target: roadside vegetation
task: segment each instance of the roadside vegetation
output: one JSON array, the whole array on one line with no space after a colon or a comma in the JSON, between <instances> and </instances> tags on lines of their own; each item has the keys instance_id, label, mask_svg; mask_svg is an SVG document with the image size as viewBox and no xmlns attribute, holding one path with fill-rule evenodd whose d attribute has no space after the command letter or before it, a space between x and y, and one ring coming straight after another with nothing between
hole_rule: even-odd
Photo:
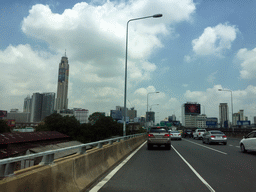
<instances>
[{"instance_id":1,"label":"roadside vegetation","mask_svg":"<svg viewBox=\"0 0 256 192\"><path fill-rule=\"evenodd\" d=\"M88 117L89 123L85 124L81 124L74 116L68 117L70 116L62 116L59 114L55 113L45 118L43 122L37 127L36 126L36 131L57 131L61 133L65 134L71 137L71 140L76 140L85 143L97 141L109 138L123 135L123 124L118 123L111 117L107 117L99 113L94 113ZM137 131L132 131L127 128L126 135L140 133L145 131L141 128Z\"/></svg>"}]
</instances>

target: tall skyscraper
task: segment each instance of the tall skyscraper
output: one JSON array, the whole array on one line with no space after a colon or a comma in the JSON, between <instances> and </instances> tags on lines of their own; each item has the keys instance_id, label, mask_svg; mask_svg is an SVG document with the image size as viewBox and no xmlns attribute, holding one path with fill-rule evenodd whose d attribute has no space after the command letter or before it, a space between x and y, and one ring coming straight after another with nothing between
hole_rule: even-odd
<instances>
[{"instance_id":1,"label":"tall skyscraper","mask_svg":"<svg viewBox=\"0 0 256 192\"><path fill-rule=\"evenodd\" d=\"M65 51L65 56L63 56L60 63L59 64L58 84L57 91L57 96L55 106L55 110L60 111L58 110L68 109L68 85L69 69L68 58L66 57L66 53Z\"/></svg>"},{"instance_id":2,"label":"tall skyscraper","mask_svg":"<svg viewBox=\"0 0 256 192\"><path fill-rule=\"evenodd\" d=\"M42 107L42 94L38 93L33 93L32 97L31 108L30 122L39 122L41 121Z\"/></svg>"},{"instance_id":3,"label":"tall skyscraper","mask_svg":"<svg viewBox=\"0 0 256 192\"><path fill-rule=\"evenodd\" d=\"M39 122L45 118L47 116L51 115L54 111L54 105L55 97L55 93L33 93L32 98L28 97L24 99L24 108L25 110L26 106L30 105L29 110L23 111L29 113L30 111L30 118L29 122Z\"/></svg>"},{"instance_id":4,"label":"tall skyscraper","mask_svg":"<svg viewBox=\"0 0 256 192\"><path fill-rule=\"evenodd\" d=\"M28 113L32 112L31 111L31 106L32 98L28 95L24 100L23 112Z\"/></svg>"},{"instance_id":5,"label":"tall skyscraper","mask_svg":"<svg viewBox=\"0 0 256 192\"><path fill-rule=\"evenodd\" d=\"M221 127L225 127L224 123L226 122L228 123L229 118L229 114L228 107L227 103L220 103L219 108L219 113L220 125Z\"/></svg>"},{"instance_id":6,"label":"tall skyscraper","mask_svg":"<svg viewBox=\"0 0 256 192\"><path fill-rule=\"evenodd\" d=\"M55 95L56 94L51 92L49 93L42 93L42 109L41 120L42 120L46 117L50 115L54 112L54 111Z\"/></svg>"}]
</instances>

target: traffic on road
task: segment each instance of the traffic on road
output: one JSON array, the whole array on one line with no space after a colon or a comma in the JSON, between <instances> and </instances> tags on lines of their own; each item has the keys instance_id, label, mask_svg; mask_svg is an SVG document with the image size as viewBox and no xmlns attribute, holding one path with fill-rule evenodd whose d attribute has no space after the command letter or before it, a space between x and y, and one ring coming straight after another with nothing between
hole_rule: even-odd
<instances>
[{"instance_id":1,"label":"traffic on road","mask_svg":"<svg viewBox=\"0 0 256 192\"><path fill-rule=\"evenodd\" d=\"M97 191L105 192L106 191L192 191L230 191L234 192L247 191L255 191L256 187L254 180L256 177L256 152L251 151L246 149L247 153L242 153L240 150L241 143L245 144L244 140L254 137L255 131L251 134L249 134L242 140L238 138L228 138L228 143L225 145L213 142L210 145L202 143L202 140L196 140L188 137L184 138L180 141L172 140L171 145L172 150L167 150L164 145L147 150L147 142L141 145L139 149L126 162L123 167L110 176L109 180L102 178L105 182ZM211 132L211 134L221 135L223 139L223 134ZM94 191L93 187L88 191Z\"/></svg>"}]
</instances>

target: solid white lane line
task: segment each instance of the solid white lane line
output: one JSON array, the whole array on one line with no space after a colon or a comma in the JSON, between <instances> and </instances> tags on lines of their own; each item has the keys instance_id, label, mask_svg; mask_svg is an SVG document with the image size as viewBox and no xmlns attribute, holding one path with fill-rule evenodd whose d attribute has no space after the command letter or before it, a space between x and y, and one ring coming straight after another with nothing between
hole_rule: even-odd
<instances>
[{"instance_id":1,"label":"solid white lane line","mask_svg":"<svg viewBox=\"0 0 256 192\"><path fill-rule=\"evenodd\" d=\"M235 146L238 148L240 148L240 146Z\"/></svg>"},{"instance_id":2,"label":"solid white lane line","mask_svg":"<svg viewBox=\"0 0 256 192\"><path fill-rule=\"evenodd\" d=\"M188 166L195 174L204 184L211 192L215 192L215 190L206 182L194 168L184 159L186 158L182 158L184 157L172 146L172 147L175 151L181 158Z\"/></svg>"},{"instance_id":3,"label":"solid white lane line","mask_svg":"<svg viewBox=\"0 0 256 192\"><path fill-rule=\"evenodd\" d=\"M230 145L228 146L232 146L234 145Z\"/></svg>"},{"instance_id":4,"label":"solid white lane line","mask_svg":"<svg viewBox=\"0 0 256 192\"><path fill-rule=\"evenodd\" d=\"M96 192L102 188L116 173L118 170L122 168L122 166L124 166L131 158L147 141L146 140L143 144L132 153L123 161L113 170L100 182L89 191L90 192Z\"/></svg>"},{"instance_id":5,"label":"solid white lane line","mask_svg":"<svg viewBox=\"0 0 256 192\"><path fill-rule=\"evenodd\" d=\"M214 149L200 144L194 142L184 139L184 140L192 143L206 148L220 153L226 155L227 155L227 153Z\"/></svg>"}]
</instances>

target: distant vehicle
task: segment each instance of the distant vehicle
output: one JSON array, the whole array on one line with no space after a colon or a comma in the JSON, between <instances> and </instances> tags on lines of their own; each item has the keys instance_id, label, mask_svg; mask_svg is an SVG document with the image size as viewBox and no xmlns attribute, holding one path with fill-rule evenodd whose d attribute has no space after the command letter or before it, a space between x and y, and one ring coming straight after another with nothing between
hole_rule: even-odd
<instances>
[{"instance_id":1,"label":"distant vehicle","mask_svg":"<svg viewBox=\"0 0 256 192\"><path fill-rule=\"evenodd\" d=\"M256 151L256 131L253 131L251 132L245 136L243 138L240 142L240 148L243 153L247 152L248 150L251 151Z\"/></svg>"},{"instance_id":2,"label":"distant vehicle","mask_svg":"<svg viewBox=\"0 0 256 192\"><path fill-rule=\"evenodd\" d=\"M181 137L181 133L178 131L170 131L170 135L172 140L176 139L177 140L181 140L182 138Z\"/></svg>"},{"instance_id":3,"label":"distant vehicle","mask_svg":"<svg viewBox=\"0 0 256 192\"><path fill-rule=\"evenodd\" d=\"M212 143L223 143L225 146L227 143L227 137L223 132L219 131L215 130L217 131L212 130L214 131L209 131L204 133L202 137L202 142L205 143L211 144Z\"/></svg>"},{"instance_id":4,"label":"distant vehicle","mask_svg":"<svg viewBox=\"0 0 256 192\"><path fill-rule=\"evenodd\" d=\"M192 130L188 129L186 129L183 133L183 137L186 138L187 137L191 138L192 136Z\"/></svg>"},{"instance_id":5,"label":"distant vehicle","mask_svg":"<svg viewBox=\"0 0 256 192\"><path fill-rule=\"evenodd\" d=\"M201 139L203 135L206 131L206 129L196 129L193 133L193 138L196 139Z\"/></svg>"},{"instance_id":6,"label":"distant vehicle","mask_svg":"<svg viewBox=\"0 0 256 192\"><path fill-rule=\"evenodd\" d=\"M153 146L156 145L159 147L162 145L164 145L166 149L170 150L171 148L171 138L168 130L169 130L168 128L159 126L160 127L153 127L149 130L147 142L147 146L148 150L152 149Z\"/></svg>"}]
</instances>

